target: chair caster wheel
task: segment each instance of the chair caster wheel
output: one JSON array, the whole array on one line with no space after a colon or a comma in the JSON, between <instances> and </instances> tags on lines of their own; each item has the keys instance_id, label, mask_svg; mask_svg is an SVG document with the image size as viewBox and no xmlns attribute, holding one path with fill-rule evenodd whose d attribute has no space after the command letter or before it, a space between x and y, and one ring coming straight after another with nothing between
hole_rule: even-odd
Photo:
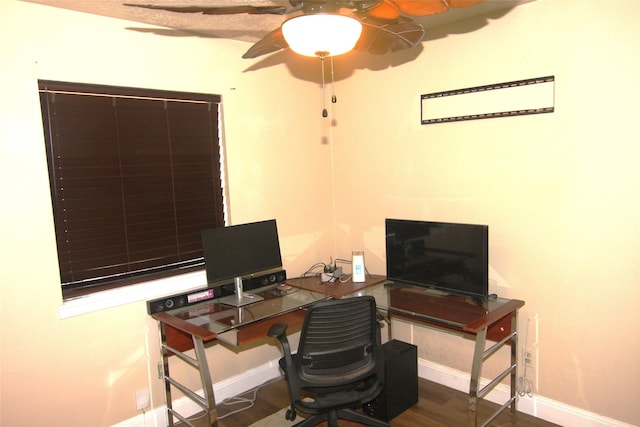
<instances>
[{"instance_id":1,"label":"chair caster wheel","mask_svg":"<svg viewBox=\"0 0 640 427\"><path fill-rule=\"evenodd\" d=\"M290 421L296 420L295 419L297 414L296 413L294 410L288 409L286 413L286 414L285 418Z\"/></svg>"}]
</instances>

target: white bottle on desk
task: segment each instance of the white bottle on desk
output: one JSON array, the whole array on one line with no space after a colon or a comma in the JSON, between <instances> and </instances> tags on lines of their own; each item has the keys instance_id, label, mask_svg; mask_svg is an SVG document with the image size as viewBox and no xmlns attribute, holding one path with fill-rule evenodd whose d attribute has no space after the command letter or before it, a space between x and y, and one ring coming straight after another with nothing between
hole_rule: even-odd
<instances>
[{"instance_id":1,"label":"white bottle on desk","mask_svg":"<svg viewBox=\"0 0 640 427\"><path fill-rule=\"evenodd\" d=\"M352 282L365 282L365 272L364 255L364 251L352 251Z\"/></svg>"}]
</instances>

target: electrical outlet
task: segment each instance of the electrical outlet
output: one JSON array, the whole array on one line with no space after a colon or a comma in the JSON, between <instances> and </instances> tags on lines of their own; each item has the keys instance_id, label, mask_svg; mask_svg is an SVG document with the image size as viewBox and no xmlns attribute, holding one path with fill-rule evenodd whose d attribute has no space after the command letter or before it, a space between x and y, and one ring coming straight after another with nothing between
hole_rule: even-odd
<instances>
[{"instance_id":1,"label":"electrical outlet","mask_svg":"<svg viewBox=\"0 0 640 427\"><path fill-rule=\"evenodd\" d=\"M148 388L146 389L142 389L135 392L136 402L136 409L139 410L143 410L149 407L150 405L150 392Z\"/></svg>"},{"instance_id":2,"label":"electrical outlet","mask_svg":"<svg viewBox=\"0 0 640 427\"><path fill-rule=\"evenodd\" d=\"M537 349L529 348L527 348L523 350L523 359L525 366L531 368L535 368L537 360Z\"/></svg>"}]
</instances>

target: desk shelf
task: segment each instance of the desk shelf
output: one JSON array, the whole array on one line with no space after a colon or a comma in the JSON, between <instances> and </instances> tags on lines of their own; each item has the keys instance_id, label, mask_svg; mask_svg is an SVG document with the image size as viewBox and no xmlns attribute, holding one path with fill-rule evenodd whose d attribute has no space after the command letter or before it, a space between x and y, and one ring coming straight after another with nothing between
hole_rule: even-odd
<instances>
[{"instance_id":1,"label":"desk shelf","mask_svg":"<svg viewBox=\"0 0 640 427\"><path fill-rule=\"evenodd\" d=\"M251 291L263 297L261 301L240 307L235 307L223 304L214 299L189 306L151 314L153 318L158 321L161 341L161 347L168 425L172 427L177 422L191 427L218 426L215 396L205 350L205 343L213 341L221 341L237 346L266 337L266 332L271 324L285 322L293 327L302 325L304 317L304 309L315 302L330 298L325 295L297 289L283 296L275 297L268 292L272 286ZM171 355L198 371L203 397L170 375L169 361ZM178 413L173 407L172 392L175 388L201 407L203 411L194 416L188 417ZM194 350L195 358L185 353L190 349Z\"/></svg>"}]
</instances>

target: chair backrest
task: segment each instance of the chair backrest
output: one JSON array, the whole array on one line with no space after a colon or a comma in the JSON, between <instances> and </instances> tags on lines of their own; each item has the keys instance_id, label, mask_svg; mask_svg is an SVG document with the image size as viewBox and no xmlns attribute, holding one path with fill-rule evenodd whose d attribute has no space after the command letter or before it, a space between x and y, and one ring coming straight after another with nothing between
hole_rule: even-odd
<instances>
[{"instance_id":1,"label":"chair backrest","mask_svg":"<svg viewBox=\"0 0 640 427\"><path fill-rule=\"evenodd\" d=\"M377 381L383 382L384 371L380 341L380 332L376 314L375 298L369 296L318 302L308 309L302 329L296 360L296 371L302 387L329 387L358 382L377 374Z\"/></svg>"}]
</instances>

